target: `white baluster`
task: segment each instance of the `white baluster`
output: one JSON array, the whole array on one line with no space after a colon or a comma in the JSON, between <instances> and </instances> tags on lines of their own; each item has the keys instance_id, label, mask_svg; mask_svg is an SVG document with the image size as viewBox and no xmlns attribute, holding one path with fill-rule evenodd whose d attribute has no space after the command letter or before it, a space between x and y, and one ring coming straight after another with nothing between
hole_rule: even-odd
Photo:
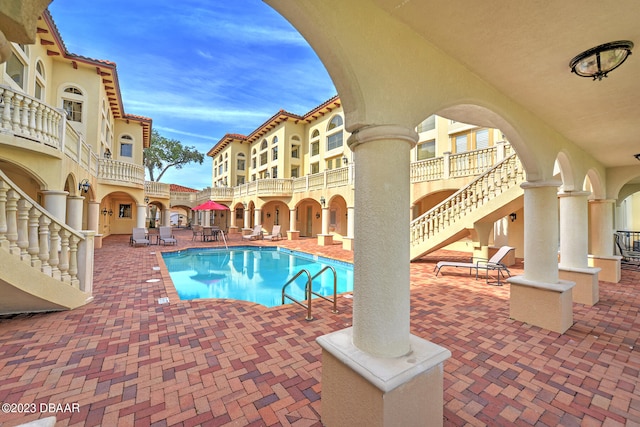
<instances>
[{"instance_id":1,"label":"white baluster","mask_svg":"<svg viewBox=\"0 0 640 427\"><path fill-rule=\"evenodd\" d=\"M45 215L40 216L40 226L39 231L40 243L40 247L39 258L41 262L41 271L45 274L51 276L51 268L48 262L50 254L49 247L50 237L49 226L51 220Z\"/></svg>"},{"instance_id":2,"label":"white baluster","mask_svg":"<svg viewBox=\"0 0 640 427\"><path fill-rule=\"evenodd\" d=\"M2 127L5 129L12 129L11 116L11 108L13 100L14 94L13 92L4 89L3 96L3 101L2 106L3 104L2 117Z\"/></svg>"},{"instance_id":3,"label":"white baluster","mask_svg":"<svg viewBox=\"0 0 640 427\"><path fill-rule=\"evenodd\" d=\"M61 227L56 221L51 221L49 228L50 241L49 254L49 258L48 262L50 266L51 271L50 275L57 280L61 280L61 274L59 266L60 262L59 254L59 250L61 245L60 240L60 233Z\"/></svg>"},{"instance_id":4,"label":"white baluster","mask_svg":"<svg viewBox=\"0 0 640 427\"><path fill-rule=\"evenodd\" d=\"M40 259L38 258L39 250L39 219L42 214L34 205L29 212L28 235L29 245L27 250L30 256L30 262L32 267L40 269L41 265Z\"/></svg>"},{"instance_id":5,"label":"white baluster","mask_svg":"<svg viewBox=\"0 0 640 427\"><path fill-rule=\"evenodd\" d=\"M40 140L45 140L45 135L43 135L43 111L45 107L45 105L41 103L39 103L35 112L35 120L36 138Z\"/></svg>"},{"instance_id":6,"label":"white baluster","mask_svg":"<svg viewBox=\"0 0 640 427\"><path fill-rule=\"evenodd\" d=\"M7 232L7 215L6 206L7 198L8 184L4 180L0 179L0 248L9 249L9 243L6 236Z\"/></svg>"},{"instance_id":7,"label":"white baluster","mask_svg":"<svg viewBox=\"0 0 640 427\"><path fill-rule=\"evenodd\" d=\"M18 94L14 94L12 106L13 106L12 127L13 131L17 133L22 133L20 124L21 114L21 102L24 97Z\"/></svg>"},{"instance_id":8,"label":"white baluster","mask_svg":"<svg viewBox=\"0 0 640 427\"><path fill-rule=\"evenodd\" d=\"M69 271L71 285L75 288L79 290L80 286L79 280L77 276L78 270L78 245L79 239L75 234L71 234L69 241Z\"/></svg>"},{"instance_id":9,"label":"white baluster","mask_svg":"<svg viewBox=\"0 0 640 427\"><path fill-rule=\"evenodd\" d=\"M17 203L17 228L18 234L17 245L20 249L20 257L22 261L28 262L30 259L27 249L29 245L28 232L28 227L29 211L32 206L26 199L20 199Z\"/></svg>"},{"instance_id":10,"label":"white baluster","mask_svg":"<svg viewBox=\"0 0 640 427\"><path fill-rule=\"evenodd\" d=\"M66 283L71 283L71 277L69 273L69 233L66 229L62 229L59 234L61 238L60 253L60 260L59 267L61 274L61 280Z\"/></svg>"},{"instance_id":11,"label":"white baluster","mask_svg":"<svg viewBox=\"0 0 640 427\"><path fill-rule=\"evenodd\" d=\"M28 136L32 134L29 126L30 122L29 118L29 114L31 110L32 99L25 97L23 101L22 109L21 114L21 126L23 134Z\"/></svg>"}]
</instances>

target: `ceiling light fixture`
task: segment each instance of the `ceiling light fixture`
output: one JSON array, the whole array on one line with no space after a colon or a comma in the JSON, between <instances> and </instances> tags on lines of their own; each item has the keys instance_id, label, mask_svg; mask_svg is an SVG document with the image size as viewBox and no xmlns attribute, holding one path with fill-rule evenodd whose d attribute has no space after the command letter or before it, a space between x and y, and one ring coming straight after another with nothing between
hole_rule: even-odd
<instances>
[{"instance_id":1,"label":"ceiling light fixture","mask_svg":"<svg viewBox=\"0 0 640 427\"><path fill-rule=\"evenodd\" d=\"M630 41L615 41L592 48L574 57L570 62L571 71L577 75L583 77L590 77L594 80L602 80L603 77L607 77L608 73L621 65L631 53L634 44Z\"/></svg>"}]
</instances>

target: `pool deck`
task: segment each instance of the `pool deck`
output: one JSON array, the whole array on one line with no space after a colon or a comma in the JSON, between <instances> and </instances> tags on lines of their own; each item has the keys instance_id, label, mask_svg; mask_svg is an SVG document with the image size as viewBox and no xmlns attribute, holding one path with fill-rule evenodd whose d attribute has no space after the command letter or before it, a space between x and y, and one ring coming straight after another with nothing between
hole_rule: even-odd
<instances>
[{"instance_id":1,"label":"pool deck","mask_svg":"<svg viewBox=\"0 0 640 427\"><path fill-rule=\"evenodd\" d=\"M321 350L314 338L351 325L351 298L339 297L339 314L331 314L329 302L314 307L314 321L304 321L305 310L295 305L268 309L249 303L226 300L179 301L158 258L160 251L176 249L170 246L129 247L128 236L109 236L95 254L94 302L75 311L0 317L0 403L24 403L34 414L0 413L0 426L11 426L55 414L58 426L321 426ZM574 303L574 325L562 335L509 319L509 284L497 288L454 268L435 278L433 268L437 260L458 258L462 254L440 251L411 265L411 333L450 349L452 357L444 363L444 426L640 426L640 270L623 269L620 284L600 282L600 302L592 307ZM353 255L339 246L318 247L315 238L290 241L247 243L259 245L272 244L349 261ZM191 241L190 230L174 230L179 240L178 248L218 245ZM231 237L232 244L247 244L237 235ZM522 263L513 266L512 274L522 274ZM158 302L168 296L169 304Z\"/></svg>"}]
</instances>

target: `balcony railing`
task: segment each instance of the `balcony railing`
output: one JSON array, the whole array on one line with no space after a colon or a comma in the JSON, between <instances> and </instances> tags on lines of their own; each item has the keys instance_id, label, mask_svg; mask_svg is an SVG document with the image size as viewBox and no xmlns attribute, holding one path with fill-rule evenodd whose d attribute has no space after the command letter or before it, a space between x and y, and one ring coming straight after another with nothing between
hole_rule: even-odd
<instances>
[{"instance_id":1,"label":"balcony railing","mask_svg":"<svg viewBox=\"0 0 640 427\"><path fill-rule=\"evenodd\" d=\"M170 189L170 184L163 183L152 181L145 181L144 183L145 191L145 195L150 197L163 198L169 198L171 194Z\"/></svg>"},{"instance_id":2,"label":"balcony railing","mask_svg":"<svg viewBox=\"0 0 640 427\"><path fill-rule=\"evenodd\" d=\"M0 117L2 129L21 137L62 150L62 125L64 118L62 112L43 103L39 100L22 93L17 92L7 86L0 86Z\"/></svg>"},{"instance_id":3,"label":"balcony railing","mask_svg":"<svg viewBox=\"0 0 640 427\"><path fill-rule=\"evenodd\" d=\"M111 159L99 159L98 178L100 179L107 180L121 184L126 183L142 186L144 183L144 170L143 166Z\"/></svg>"}]
</instances>

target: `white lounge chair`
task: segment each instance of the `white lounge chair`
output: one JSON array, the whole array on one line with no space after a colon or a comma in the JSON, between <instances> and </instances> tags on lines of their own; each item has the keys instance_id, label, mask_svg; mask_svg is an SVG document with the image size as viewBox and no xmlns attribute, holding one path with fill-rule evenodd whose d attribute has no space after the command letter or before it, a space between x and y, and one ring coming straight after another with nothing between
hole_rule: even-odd
<instances>
[{"instance_id":1,"label":"white lounge chair","mask_svg":"<svg viewBox=\"0 0 640 427\"><path fill-rule=\"evenodd\" d=\"M279 225L274 225L271 234L265 235L264 234L263 239L268 240L278 240L282 238L281 230L281 226Z\"/></svg>"},{"instance_id":2,"label":"white lounge chair","mask_svg":"<svg viewBox=\"0 0 640 427\"><path fill-rule=\"evenodd\" d=\"M162 226L160 227L159 228L159 233L158 242L163 242L164 245L169 244L177 245L177 240L173 234L172 235L171 227L169 226Z\"/></svg>"},{"instance_id":3,"label":"white lounge chair","mask_svg":"<svg viewBox=\"0 0 640 427\"><path fill-rule=\"evenodd\" d=\"M130 246L145 245L149 246L150 242L148 238L147 233L145 228L133 228L132 233L130 240Z\"/></svg>"},{"instance_id":4,"label":"white lounge chair","mask_svg":"<svg viewBox=\"0 0 640 427\"><path fill-rule=\"evenodd\" d=\"M504 271L510 278L510 273L506 265L502 263L502 261L510 251L515 250L515 248L507 246L503 246L489 259L472 257L470 262L464 262L442 261L438 262L434 270L437 276L441 269L444 267L469 268L469 275L474 268L476 271L476 280L478 277L478 270L483 269L486 271L486 280L489 284L489 272L490 270L498 272L497 285L501 286L500 279Z\"/></svg>"},{"instance_id":5,"label":"white lounge chair","mask_svg":"<svg viewBox=\"0 0 640 427\"><path fill-rule=\"evenodd\" d=\"M257 240L262 238L262 226L257 224L254 228L252 233L247 235L242 236L244 240Z\"/></svg>"}]
</instances>

